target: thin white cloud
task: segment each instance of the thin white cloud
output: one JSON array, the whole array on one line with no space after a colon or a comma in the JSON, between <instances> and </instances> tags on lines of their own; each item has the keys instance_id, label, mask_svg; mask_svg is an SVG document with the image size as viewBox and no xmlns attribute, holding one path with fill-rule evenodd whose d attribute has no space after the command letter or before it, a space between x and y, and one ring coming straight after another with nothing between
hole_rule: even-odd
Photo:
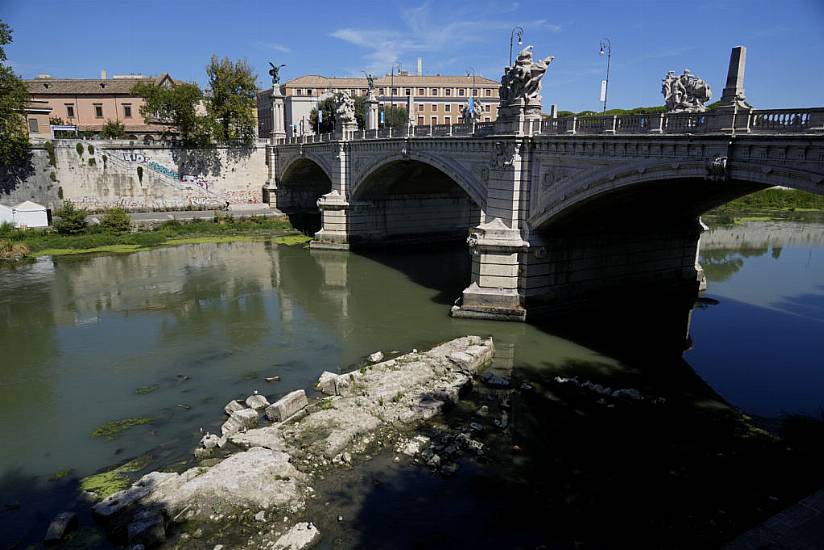
<instances>
[{"instance_id":1,"label":"thin white cloud","mask_svg":"<svg viewBox=\"0 0 824 550\"><path fill-rule=\"evenodd\" d=\"M287 53L292 52L290 48L284 45L278 43L260 42L256 42L255 46L260 49L274 51L282 53Z\"/></svg>"},{"instance_id":2,"label":"thin white cloud","mask_svg":"<svg viewBox=\"0 0 824 550\"><path fill-rule=\"evenodd\" d=\"M365 69L370 72L381 73L389 70L394 63L429 52L453 53L456 48L464 45L483 42L489 39L490 32L509 30L514 26L514 22L495 20L500 14L493 5L479 11L470 6L464 11L477 17L444 24L442 18L431 16L430 3L425 3L420 6L402 11L400 15L402 23L399 29L386 29L374 28L370 29L346 27L335 30L331 36L367 50L364 55ZM545 19L530 22L529 29L559 32L561 28Z\"/></svg>"}]
</instances>

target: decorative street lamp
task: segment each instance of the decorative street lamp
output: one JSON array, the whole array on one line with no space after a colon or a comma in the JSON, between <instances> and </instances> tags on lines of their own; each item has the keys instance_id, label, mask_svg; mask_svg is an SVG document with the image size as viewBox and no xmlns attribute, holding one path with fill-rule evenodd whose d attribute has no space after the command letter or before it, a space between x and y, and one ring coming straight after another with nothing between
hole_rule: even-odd
<instances>
[{"instance_id":1,"label":"decorative street lamp","mask_svg":"<svg viewBox=\"0 0 824 550\"><path fill-rule=\"evenodd\" d=\"M512 61L513 51L513 44L516 34L518 38L518 45L521 46L522 44L523 35L524 31L522 27L517 26L512 29L510 40L509 65L512 66L513 60Z\"/></svg>"},{"instance_id":2,"label":"decorative street lamp","mask_svg":"<svg viewBox=\"0 0 824 550\"><path fill-rule=\"evenodd\" d=\"M602 82L601 95L600 99L603 101L603 112L605 112L607 107L607 100L609 76L611 60L611 44L609 39L605 38L600 41L600 48L599 55L607 55L607 62L606 79Z\"/></svg>"}]
</instances>

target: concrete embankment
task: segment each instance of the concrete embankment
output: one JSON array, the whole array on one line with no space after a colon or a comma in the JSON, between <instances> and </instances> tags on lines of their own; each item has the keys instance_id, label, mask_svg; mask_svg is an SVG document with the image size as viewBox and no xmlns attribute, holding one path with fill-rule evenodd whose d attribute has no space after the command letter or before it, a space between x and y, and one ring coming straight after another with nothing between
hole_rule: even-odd
<instances>
[{"instance_id":1,"label":"concrete embankment","mask_svg":"<svg viewBox=\"0 0 824 550\"><path fill-rule=\"evenodd\" d=\"M411 453L421 452L421 439L415 437L414 428L457 401L462 393L470 387L475 374L491 363L494 350L492 340L469 336L450 341L425 352L413 352L340 375L325 371L316 387L328 396L310 405L303 390L293 391L271 405L264 395L253 394L242 403L232 400L224 410L229 417L218 435L206 434L194 454L203 460L201 465L181 473L151 472L126 489L96 504L93 509L115 538L137 548L154 546L166 542L185 544L195 531L200 543L223 544L226 525L251 525L253 535L246 544L258 548L307 548L322 537L305 513L308 500L315 498L312 480L332 468L349 467L354 458L390 442ZM481 445L467 436L467 447Z\"/></svg>"}]
</instances>

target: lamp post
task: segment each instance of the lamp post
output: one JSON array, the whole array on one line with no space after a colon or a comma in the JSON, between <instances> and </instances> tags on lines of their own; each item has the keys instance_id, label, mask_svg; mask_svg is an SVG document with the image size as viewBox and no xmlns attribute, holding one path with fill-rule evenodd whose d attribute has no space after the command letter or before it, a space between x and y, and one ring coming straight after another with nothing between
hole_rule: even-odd
<instances>
[{"instance_id":1,"label":"lamp post","mask_svg":"<svg viewBox=\"0 0 824 550\"><path fill-rule=\"evenodd\" d=\"M609 39L605 38L600 41L600 46L599 55L607 55L607 63L606 78L604 86L603 95L603 112L605 112L607 107L607 99L609 78L611 59L611 44Z\"/></svg>"},{"instance_id":2,"label":"lamp post","mask_svg":"<svg viewBox=\"0 0 824 550\"><path fill-rule=\"evenodd\" d=\"M509 65L512 66L513 44L516 34L518 38L518 45L521 46L522 44L522 40L524 31L522 27L517 26L512 29L510 40Z\"/></svg>"}]
</instances>

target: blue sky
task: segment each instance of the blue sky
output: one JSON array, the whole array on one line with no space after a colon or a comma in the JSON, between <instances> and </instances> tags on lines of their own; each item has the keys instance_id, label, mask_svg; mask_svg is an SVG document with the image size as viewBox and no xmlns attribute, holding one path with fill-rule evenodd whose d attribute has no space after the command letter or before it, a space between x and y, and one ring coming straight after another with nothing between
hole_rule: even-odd
<instances>
[{"instance_id":1,"label":"blue sky","mask_svg":"<svg viewBox=\"0 0 824 550\"><path fill-rule=\"evenodd\" d=\"M288 64L282 74L287 79L303 74L358 75L363 68L382 75L397 61L412 72L420 55L426 74L466 74L468 69L497 80L508 60L510 31L515 24L525 28L524 44L533 44L536 56L556 55L544 84L544 106L554 103L568 110L598 109L599 81L605 76L605 59L598 54L600 38L609 37L613 52L608 105L623 108L662 104L660 82L667 70L689 69L711 83L715 100L721 96L731 47L742 44L749 48L745 90L752 105L763 108L824 106L824 0L600 1L465 1L382 2L336 1L297 2L270 0L265 2L193 0L0 0L0 17L13 27L15 43L6 50L17 73L29 79L42 72L62 77L97 77L104 67L110 74L136 72L155 74L168 71L176 78L205 83L205 67L211 54L247 59L258 72L260 86L266 86L269 60Z\"/></svg>"}]
</instances>

